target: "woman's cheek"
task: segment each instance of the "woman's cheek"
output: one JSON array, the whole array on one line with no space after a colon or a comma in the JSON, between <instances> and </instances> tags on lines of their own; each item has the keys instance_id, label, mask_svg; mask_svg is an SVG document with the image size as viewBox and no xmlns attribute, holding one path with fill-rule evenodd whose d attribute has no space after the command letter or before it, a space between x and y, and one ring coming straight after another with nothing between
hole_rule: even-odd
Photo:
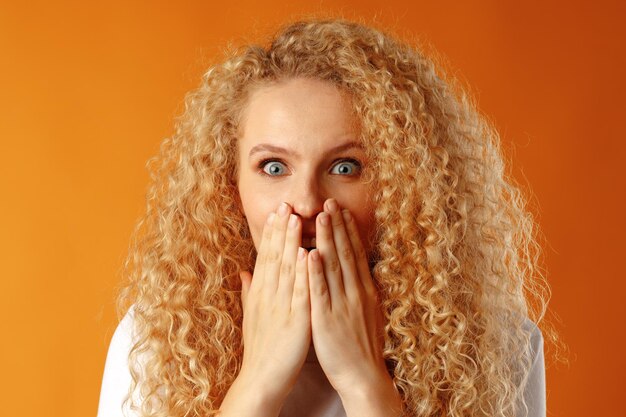
<instances>
[{"instance_id":1,"label":"woman's cheek","mask_svg":"<svg viewBox=\"0 0 626 417\"><path fill-rule=\"evenodd\" d=\"M353 209L347 206L357 224L357 227L362 244L368 253L370 252L372 246L375 233L375 221L373 207L366 201L362 201L360 205L352 205Z\"/></svg>"},{"instance_id":2,"label":"woman's cheek","mask_svg":"<svg viewBox=\"0 0 626 417\"><path fill-rule=\"evenodd\" d=\"M247 216L250 229L257 252L258 251L266 221L270 214L271 213L276 211L280 202L274 203L266 198L255 198L251 203L247 211L248 215Z\"/></svg>"}]
</instances>

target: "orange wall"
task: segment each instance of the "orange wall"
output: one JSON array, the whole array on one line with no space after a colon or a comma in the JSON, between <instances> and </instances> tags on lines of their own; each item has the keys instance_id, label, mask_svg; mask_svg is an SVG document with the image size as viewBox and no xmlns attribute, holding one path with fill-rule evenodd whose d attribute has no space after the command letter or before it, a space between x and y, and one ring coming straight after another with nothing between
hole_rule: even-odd
<instances>
[{"instance_id":1,"label":"orange wall","mask_svg":"<svg viewBox=\"0 0 626 417\"><path fill-rule=\"evenodd\" d=\"M625 106L624 5L604 1L591 8L588 2L521 2L475 1L468 2L372 1L317 1L266 1L261 7L248 0L237 7L194 0L179 4L143 1L61 2L0 2L0 192L0 259L4 269L0 299L0 315L3 331L0 346L2 415L75 417L95 415L107 345L116 324L112 300L132 227L143 206L147 175L143 164L157 151L160 140L172 132L172 117L180 111L183 93L197 85L204 66L230 40L240 43L271 31L279 21L312 12L339 13L381 22L402 35L412 34L429 42L449 60L451 68L473 87L482 108L498 125L517 178L533 190L532 206L549 243L544 256L553 291L551 307L560 318L562 336L570 348L570 366L547 366L549 416L612 415L623 389L624 357L624 241L625 144L617 126L624 122Z\"/></svg>"}]
</instances>

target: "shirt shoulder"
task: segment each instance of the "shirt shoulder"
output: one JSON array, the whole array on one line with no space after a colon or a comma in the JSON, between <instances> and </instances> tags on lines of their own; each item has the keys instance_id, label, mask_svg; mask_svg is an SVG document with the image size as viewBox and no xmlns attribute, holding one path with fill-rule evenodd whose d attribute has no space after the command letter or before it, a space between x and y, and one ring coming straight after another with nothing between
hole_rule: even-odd
<instances>
[{"instance_id":1,"label":"shirt shoulder","mask_svg":"<svg viewBox=\"0 0 626 417\"><path fill-rule=\"evenodd\" d=\"M544 339L540 329L534 322L527 318L523 325L526 331L530 331L530 350L531 364L528 376L523 392L523 399L528 410L528 415L523 406L520 406L517 413L518 417L546 417L546 385L545 370L544 347Z\"/></svg>"},{"instance_id":2,"label":"shirt shoulder","mask_svg":"<svg viewBox=\"0 0 626 417\"><path fill-rule=\"evenodd\" d=\"M112 337L107 354L103 375L97 417L132 417L136 416L127 409L123 409L123 404L129 392L132 380L128 363L128 357L133 344L133 309L132 306L119 323Z\"/></svg>"}]
</instances>

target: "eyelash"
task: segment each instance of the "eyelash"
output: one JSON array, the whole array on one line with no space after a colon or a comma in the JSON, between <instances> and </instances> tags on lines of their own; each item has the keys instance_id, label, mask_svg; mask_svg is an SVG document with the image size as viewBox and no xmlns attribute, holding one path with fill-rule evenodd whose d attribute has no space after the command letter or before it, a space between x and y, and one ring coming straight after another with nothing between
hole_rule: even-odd
<instances>
[{"instance_id":1,"label":"eyelash","mask_svg":"<svg viewBox=\"0 0 626 417\"><path fill-rule=\"evenodd\" d=\"M275 158L269 158L261 160L258 164L258 172L262 175L269 177L279 177L283 175L271 175L265 172L263 168L269 163L274 162L278 162L286 166L287 164L283 160ZM357 171L355 174L347 175L342 175L349 177L358 175L362 169L362 165L360 161L356 159L352 158L342 158L334 161L331 169L340 163L344 162L348 162L353 164L357 167Z\"/></svg>"}]
</instances>

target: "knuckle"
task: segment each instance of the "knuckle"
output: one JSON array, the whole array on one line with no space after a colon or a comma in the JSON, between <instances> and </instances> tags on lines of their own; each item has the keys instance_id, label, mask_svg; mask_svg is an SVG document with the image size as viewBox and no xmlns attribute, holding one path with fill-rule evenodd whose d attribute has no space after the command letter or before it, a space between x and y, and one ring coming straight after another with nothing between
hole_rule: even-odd
<instances>
[{"instance_id":1,"label":"knuckle","mask_svg":"<svg viewBox=\"0 0 626 417\"><path fill-rule=\"evenodd\" d=\"M326 285L320 285L315 289L315 293L317 296L324 297L328 294L328 289Z\"/></svg>"},{"instance_id":2,"label":"knuckle","mask_svg":"<svg viewBox=\"0 0 626 417\"><path fill-rule=\"evenodd\" d=\"M287 277L292 275L294 269L292 264L290 263L282 263L280 268L280 272L281 276L287 276Z\"/></svg>"},{"instance_id":3,"label":"knuckle","mask_svg":"<svg viewBox=\"0 0 626 417\"><path fill-rule=\"evenodd\" d=\"M279 251L271 249L266 253L265 257L265 261L269 263L275 263L279 261L281 257L281 253Z\"/></svg>"},{"instance_id":4,"label":"knuckle","mask_svg":"<svg viewBox=\"0 0 626 417\"><path fill-rule=\"evenodd\" d=\"M329 262L328 267L330 271L334 273L340 271L341 266L338 258L332 258Z\"/></svg>"},{"instance_id":5,"label":"knuckle","mask_svg":"<svg viewBox=\"0 0 626 417\"><path fill-rule=\"evenodd\" d=\"M361 261L366 260L366 253L364 247L361 245L357 245L355 249L357 259Z\"/></svg>"},{"instance_id":6,"label":"knuckle","mask_svg":"<svg viewBox=\"0 0 626 417\"><path fill-rule=\"evenodd\" d=\"M342 248L339 252L340 257L345 260L349 260L351 259L353 254L352 250L349 246L345 246L347 247Z\"/></svg>"},{"instance_id":7,"label":"knuckle","mask_svg":"<svg viewBox=\"0 0 626 417\"><path fill-rule=\"evenodd\" d=\"M303 298L308 295L307 294L307 293L303 288L299 287L294 287L293 292L293 298L298 299Z\"/></svg>"},{"instance_id":8,"label":"knuckle","mask_svg":"<svg viewBox=\"0 0 626 417\"><path fill-rule=\"evenodd\" d=\"M274 230L284 232L287 227L286 220L280 220L276 219L279 221L275 221L274 224Z\"/></svg>"}]
</instances>

